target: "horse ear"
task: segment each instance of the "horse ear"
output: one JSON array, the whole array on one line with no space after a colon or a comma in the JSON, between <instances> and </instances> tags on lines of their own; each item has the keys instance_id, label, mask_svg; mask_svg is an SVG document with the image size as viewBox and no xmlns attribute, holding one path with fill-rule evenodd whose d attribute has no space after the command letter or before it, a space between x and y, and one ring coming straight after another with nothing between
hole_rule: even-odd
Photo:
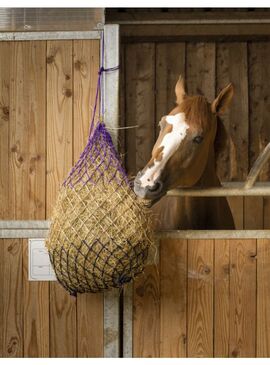
<instances>
[{"instance_id":1,"label":"horse ear","mask_svg":"<svg viewBox=\"0 0 270 365\"><path fill-rule=\"evenodd\" d=\"M234 89L232 83L231 83L221 90L221 91L214 101L212 102L211 109L214 114L220 114L224 113L229 106L231 102L234 93Z\"/></svg>"},{"instance_id":2,"label":"horse ear","mask_svg":"<svg viewBox=\"0 0 270 365\"><path fill-rule=\"evenodd\" d=\"M183 77L180 75L175 87L176 101L176 102L178 105L181 104L181 103L186 95L185 88L185 83Z\"/></svg>"}]
</instances>

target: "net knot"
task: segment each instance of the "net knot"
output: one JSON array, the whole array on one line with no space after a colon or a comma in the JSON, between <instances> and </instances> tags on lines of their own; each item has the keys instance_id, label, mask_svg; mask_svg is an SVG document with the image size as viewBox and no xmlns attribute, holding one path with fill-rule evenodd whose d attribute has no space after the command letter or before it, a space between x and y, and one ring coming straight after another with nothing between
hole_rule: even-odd
<instances>
[{"instance_id":1,"label":"net knot","mask_svg":"<svg viewBox=\"0 0 270 365\"><path fill-rule=\"evenodd\" d=\"M102 66L101 66L98 72L99 76L100 75L105 71L105 68Z\"/></svg>"}]
</instances>

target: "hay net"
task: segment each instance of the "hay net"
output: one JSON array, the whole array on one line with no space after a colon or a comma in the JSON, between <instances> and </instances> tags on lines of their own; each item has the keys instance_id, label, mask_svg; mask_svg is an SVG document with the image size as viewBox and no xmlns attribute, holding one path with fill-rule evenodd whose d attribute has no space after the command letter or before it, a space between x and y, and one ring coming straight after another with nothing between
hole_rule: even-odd
<instances>
[{"instance_id":1,"label":"hay net","mask_svg":"<svg viewBox=\"0 0 270 365\"><path fill-rule=\"evenodd\" d=\"M51 262L58 280L69 293L73 295L85 292L97 292L114 287L121 287L143 271L152 239L152 229L151 218L145 206L139 202L134 194L127 176L121 165L120 159L115 149L110 135L100 117L98 124L93 128L98 97L97 96L87 144L79 159L71 171L61 187L53 213L51 226L46 244ZM101 67L98 80L97 95L100 89L102 73L110 70Z\"/></svg>"}]
</instances>

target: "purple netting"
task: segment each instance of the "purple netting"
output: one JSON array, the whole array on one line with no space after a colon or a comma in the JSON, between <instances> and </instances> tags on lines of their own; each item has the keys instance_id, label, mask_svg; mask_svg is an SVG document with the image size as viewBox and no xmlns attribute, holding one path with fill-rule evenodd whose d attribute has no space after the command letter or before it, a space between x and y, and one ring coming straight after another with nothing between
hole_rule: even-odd
<instances>
[{"instance_id":1,"label":"purple netting","mask_svg":"<svg viewBox=\"0 0 270 365\"><path fill-rule=\"evenodd\" d=\"M87 144L79 159L75 165L71 170L66 180L64 181L63 186L75 187L79 182L83 185L90 183L96 184L99 179L103 179L104 183L110 183L112 179L115 179L118 184L125 182L126 184L130 184L126 173L121 164L120 159L112 141L111 137L104 124L104 123L99 122L96 127L92 136L88 140Z\"/></svg>"}]
</instances>

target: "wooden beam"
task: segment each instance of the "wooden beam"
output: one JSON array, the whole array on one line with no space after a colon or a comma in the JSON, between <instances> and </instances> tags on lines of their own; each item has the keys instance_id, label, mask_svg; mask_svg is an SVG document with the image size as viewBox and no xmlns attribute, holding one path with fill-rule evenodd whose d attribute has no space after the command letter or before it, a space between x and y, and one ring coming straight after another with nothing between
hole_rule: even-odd
<instances>
[{"instance_id":1,"label":"wooden beam","mask_svg":"<svg viewBox=\"0 0 270 365\"><path fill-rule=\"evenodd\" d=\"M172 41L205 40L209 41L212 40L228 41L237 40L270 40L270 23L266 22L262 24L256 24L252 23L248 24L243 23L223 24L164 24L160 24L124 25L126 24L120 26L121 36L123 42L139 42L137 41L148 42Z\"/></svg>"},{"instance_id":2,"label":"wooden beam","mask_svg":"<svg viewBox=\"0 0 270 365\"><path fill-rule=\"evenodd\" d=\"M184 196L205 197L231 196L266 196L270 195L270 187L269 183L256 183L253 187L249 188L245 188L245 183L239 182L231 182L229 183L224 183L223 186L218 187L202 188L191 188L175 189L171 190L166 194L169 196Z\"/></svg>"}]
</instances>

